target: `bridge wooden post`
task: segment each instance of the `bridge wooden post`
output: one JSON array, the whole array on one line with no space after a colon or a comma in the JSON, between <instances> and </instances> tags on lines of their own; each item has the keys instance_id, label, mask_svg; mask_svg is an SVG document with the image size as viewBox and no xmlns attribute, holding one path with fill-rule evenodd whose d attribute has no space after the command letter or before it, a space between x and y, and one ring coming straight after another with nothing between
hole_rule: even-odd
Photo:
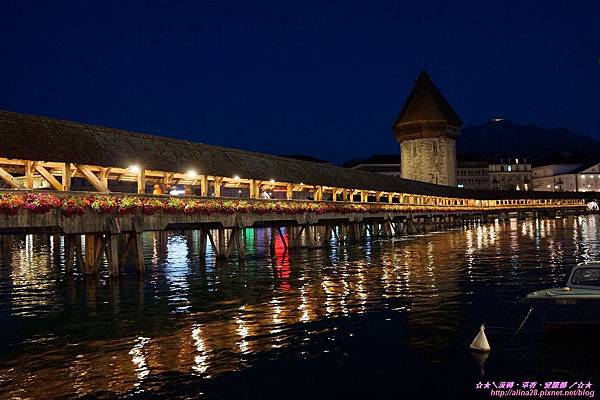
<instances>
[{"instance_id":1,"label":"bridge wooden post","mask_svg":"<svg viewBox=\"0 0 600 400\"><path fill-rule=\"evenodd\" d=\"M65 262L66 272L70 274L73 270L75 258L76 251L75 246L76 246L75 235L69 234L65 235L64 239L65 246L64 244L65 252Z\"/></svg>"},{"instance_id":2,"label":"bridge wooden post","mask_svg":"<svg viewBox=\"0 0 600 400\"><path fill-rule=\"evenodd\" d=\"M343 223L342 223L337 227L338 229L338 233L337 231L336 237L338 241L339 244L345 243L346 239L346 225Z\"/></svg>"},{"instance_id":3,"label":"bridge wooden post","mask_svg":"<svg viewBox=\"0 0 600 400\"><path fill-rule=\"evenodd\" d=\"M295 248L297 244L297 236L296 227L289 224L286 228L288 240L288 249L290 249L290 250Z\"/></svg>"},{"instance_id":4,"label":"bridge wooden post","mask_svg":"<svg viewBox=\"0 0 600 400\"><path fill-rule=\"evenodd\" d=\"M362 240L362 227L360 223L355 222L350 225L351 232L353 236L354 241L357 242L361 242Z\"/></svg>"},{"instance_id":5,"label":"bridge wooden post","mask_svg":"<svg viewBox=\"0 0 600 400\"><path fill-rule=\"evenodd\" d=\"M323 187L319 185L316 185L314 191L314 200L317 201L322 201L323 197Z\"/></svg>"},{"instance_id":6,"label":"bridge wooden post","mask_svg":"<svg viewBox=\"0 0 600 400\"><path fill-rule=\"evenodd\" d=\"M207 233L205 229L200 229L199 234L200 234L199 243L199 257L205 257L206 253L207 239Z\"/></svg>"},{"instance_id":7,"label":"bridge wooden post","mask_svg":"<svg viewBox=\"0 0 600 400\"><path fill-rule=\"evenodd\" d=\"M222 226L217 229L217 239L218 245L217 258L224 259L228 258L227 257L227 244L225 236L225 230Z\"/></svg>"},{"instance_id":8,"label":"bridge wooden post","mask_svg":"<svg viewBox=\"0 0 600 400\"><path fill-rule=\"evenodd\" d=\"M83 273L87 275L92 275L98 273L99 264L104 248L106 245L106 240L103 234L85 234L85 252L83 268Z\"/></svg>"},{"instance_id":9,"label":"bridge wooden post","mask_svg":"<svg viewBox=\"0 0 600 400\"><path fill-rule=\"evenodd\" d=\"M362 203L367 202L368 198L367 192L363 190L364 191L360 191L360 198Z\"/></svg>"},{"instance_id":10,"label":"bridge wooden post","mask_svg":"<svg viewBox=\"0 0 600 400\"><path fill-rule=\"evenodd\" d=\"M109 180L109 176L111 168L101 168L99 176L100 181L108 188Z\"/></svg>"},{"instance_id":11,"label":"bridge wooden post","mask_svg":"<svg viewBox=\"0 0 600 400\"><path fill-rule=\"evenodd\" d=\"M277 233L277 228L274 226L273 225L270 229L270 247L271 253L273 256L276 245Z\"/></svg>"},{"instance_id":12,"label":"bridge wooden post","mask_svg":"<svg viewBox=\"0 0 600 400\"><path fill-rule=\"evenodd\" d=\"M324 225L324 239L327 244L330 243L330 242L332 238L332 231L333 227L329 225Z\"/></svg>"},{"instance_id":13,"label":"bridge wooden post","mask_svg":"<svg viewBox=\"0 0 600 400\"><path fill-rule=\"evenodd\" d=\"M383 222L383 235L385 238L389 238L393 236L392 234L393 230L390 219Z\"/></svg>"},{"instance_id":14,"label":"bridge wooden post","mask_svg":"<svg viewBox=\"0 0 600 400\"><path fill-rule=\"evenodd\" d=\"M415 225L413 217L412 216L406 221L407 225L407 234L411 234L411 235L416 233L415 230Z\"/></svg>"},{"instance_id":15,"label":"bridge wooden post","mask_svg":"<svg viewBox=\"0 0 600 400\"><path fill-rule=\"evenodd\" d=\"M220 197L221 195L221 189L222 179L224 178L218 177L214 177L214 179L213 183L214 189L213 191L214 197Z\"/></svg>"},{"instance_id":16,"label":"bridge wooden post","mask_svg":"<svg viewBox=\"0 0 600 400\"><path fill-rule=\"evenodd\" d=\"M244 228L234 228L234 232L233 230L232 235L235 239L235 243L239 260L243 260L245 259L245 255L244 246L242 242L242 229Z\"/></svg>"},{"instance_id":17,"label":"bridge wooden post","mask_svg":"<svg viewBox=\"0 0 600 400\"><path fill-rule=\"evenodd\" d=\"M145 271L145 267L143 249L142 236L142 232L136 232L134 231L131 235L130 240L132 245L135 265L136 266L136 270L138 274L143 274Z\"/></svg>"},{"instance_id":18,"label":"bridge wooden post","mask_svg":"<svg viewBox=\"0 0 600 400\"><path fill-rule=\"evenodd\" d=\"M63 163L61 181L62 191L70 191L71 185L71 164L69 163Z\"/></svg>"},{"instance_id":19,"label":"bridge wooden post","mask_svg":"<svg viewBox=\"0 0 600 400\"><path fill-rule=\"evenodd\" d=\"M207 175L203 174L200 178L201 188L201 196L203 197L207 197L208 195L208 179Z\"/></svg>"},{"instance_id":20,"label":"bridge wooden post","mask_svg":"<svg viewBox=\"0 0 600 400\"><path fill-rule=\"evenodd\" d=\"M146 183L145 172L146 172L144 167L140 167L140 171L137 175L137 193L140 194L144 194L145 192L145 187Z\"/></svg>"},{"instance_id":21,"label":"bridge wooden post","mask_svg":"<svg viewBox=\"0 0 600 400\"><path fill-rule=\"evenodd\" d=\"M95 267L96 242L96 237L92 234L85 234L85 249L84 262L82 270L83 274L89 275L93 274Z\"/></svg>"},{"instance_id":22,"label":"bridge wooden post","mask_svg":"<svg viewBox=\"0 0 600 400\"><path fill-rule=\"evenodd\" d=\"M120 272L119 253L119 240L120 234L110 234L108 240L107 253L108 263L110 276L115 277L119 276Z\"/></svg>"},{"instance_id":23,"label":"bridge wooden post","mask_svg":"<svg viewBox=\"0 0 600 400\"><path fill-rule=\"evenodd\" d=\"M25 187L28 189L33 189L34 184L34 180L35 162L31 161L26 161L25 164Z\"/></svg>"},{"instance_id":24,"label":"bridge wooden post","mask_svg":"<svg viewBox=\"0 0 600 400\"><path fill-rule=\"evenodd\" d=\"M307 242L307 246L308 248L312 248L313 247L313 243L314 237L312 227L311 225L306 225L304 229L306 232Z\"/></svg>"}]
</instances>

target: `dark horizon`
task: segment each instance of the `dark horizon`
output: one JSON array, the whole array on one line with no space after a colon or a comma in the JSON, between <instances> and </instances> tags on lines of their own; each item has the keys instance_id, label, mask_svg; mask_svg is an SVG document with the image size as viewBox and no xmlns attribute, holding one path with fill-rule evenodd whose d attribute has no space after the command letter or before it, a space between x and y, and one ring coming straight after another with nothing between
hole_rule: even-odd
<instances>
[{"instance_id":1,"label":"dark horizon","mask_svg":"<svg viewBox=\"0 0 600 400\"><path fill-rule=\"evenodd\" d=\"M596 38L600 37L600 28L594 23L600 16L600 5L591 1L583 5L522 3L513 5L496 2L483 5L433 3L408 5L389 2L373 7L356 2L304 4L302 8L277 3L213 5L155 2L150 7L142 2L61 5L37 3L3 5L3 54L9 62L2 63L0 109L35 114L273 154L305 154L340 164L351 159L399 151L390 129L420 70L425 69L467 126L482 124L496 116L521 124L532 123L546 128L563 127L600 140L600 81Z\"/></svg>"}]
</instances>

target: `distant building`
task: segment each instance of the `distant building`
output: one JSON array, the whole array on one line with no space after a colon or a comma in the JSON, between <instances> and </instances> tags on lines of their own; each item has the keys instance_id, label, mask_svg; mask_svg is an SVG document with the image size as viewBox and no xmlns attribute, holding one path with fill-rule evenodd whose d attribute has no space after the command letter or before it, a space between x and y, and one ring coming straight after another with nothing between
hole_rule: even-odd
<instances>
[{"instance_id":1,"label":"distant building","mask_svg":"<svg viewBox=\"0 0 600 400\"><path fill-rule=\"evenodd\" d=\"M581 192L586 191L600 191L600 163L592 163L590 164L555 164L539 166L533 168L533 188L537 191L554 191L558 192L575 191Z\"/></svg>"},{"instance_id":2,"label":"distant building","mask_svg":"<svg viewBox=\"0 0 600 400\"><path fill-rule=\"evenodd\" d=\"M525 159L514 158L516 159L501 159L489 163L490 189L495 190L533 190L532 179L532 165Z\"/></svg>"},{"instance_id":3,"label":"distant building","mask_svg":"<svg viewBox=\"0 0 600 400\"><path fill-rule=\"evenodd\" d=\"M344 164L344 167L356 170L378 173L384 175L400 177L401 175L401 169L400 158L397 154L389 155L380 154L378 155L374 155L366 159L350 161Z\"/></svg>"},{"instance_id":4,"label":"distant building","mask_svg":"<svg viewBox=\"0 0 600 400\"><path fill-rule=\"evenodd\" d=\"M478 154L457 154L457 172L456 176L457 180L457 186L463 188L483 190L490 190L490 180L489 161Z\"/></svg>"},{"instance_id":5,"label":"distant building","mask_svg":"<svg viewBox=\"0 0 600 400\"><path fill-rule=\"evenodd\" d=\"M428 74L423 71L418 77L414 86L393 126L396 141L400 144L402 168L401 172L402 178L444 185L456 186L456 141L462 122L447 101L435 86Z\"/></svg>"},{"instance_id":6,"label":"distant building","mask_svg":"<svg viewBox=\"0 0 600 400\"><path fill-rule=\"evenodd\" d=\"M306 155L300 154L292 154L290 155L279 155L279 157L281 157L295 159L303 161L326 164L331 164L331 162L326 160L321 159Z\"/></svg>"}]
</instances>

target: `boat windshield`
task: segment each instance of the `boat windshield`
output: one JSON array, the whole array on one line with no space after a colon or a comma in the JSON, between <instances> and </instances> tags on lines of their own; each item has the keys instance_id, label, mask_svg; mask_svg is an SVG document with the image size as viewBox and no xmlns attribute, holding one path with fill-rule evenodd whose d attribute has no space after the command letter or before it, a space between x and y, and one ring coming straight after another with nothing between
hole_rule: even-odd
<instances>
[{"instance_id":1,"label":"boat windshield","mask_svg":"<svg viewBox=\"0 0 600 400\"><path fill-rule=\"evenodd\" d=\"M595 286L600 287L600 268L578 268L573 274L571 280L571 284L575 285L590 286Z\"/></svg>"}]
</instances>

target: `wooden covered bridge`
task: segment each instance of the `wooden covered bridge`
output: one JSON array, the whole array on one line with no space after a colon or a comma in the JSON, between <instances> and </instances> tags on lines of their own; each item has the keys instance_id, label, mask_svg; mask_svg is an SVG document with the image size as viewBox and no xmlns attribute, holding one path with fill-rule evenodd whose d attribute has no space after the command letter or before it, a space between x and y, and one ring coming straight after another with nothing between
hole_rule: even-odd
<instances>
[{"instance_id":1,"label":"wooden covered bridge","mask_svg":"<svg viewBox=\"0 0 600 400\"><path fill-rule=\"evenodd\" d=\"M141 252L141 233L145 231L162 231L170 229L188 229L201 231L201 252L209 239L219 257L227 257L233 250L243 257L240 230L247 227L268 226L272 228L272 243L279 235L287 248L295 247L302 233L310 244L336 236L338 240L359 239L364 231L389 235L456 226L474 218L480 220L512 212L579 212L585 210L590 194L579 193L475 191L408 180L316 163L79 123L0 110L0 234L41 232L64 235L68 268L72 267L74 257L79 256L82 271L94 274L102 256L106 251L111 273L116 276L130 249L134 254L139 271L143 271ZM152 195L154 185L186 187L180 196ZM85 235L85 257L81 254L80 235Z\"/></svg>"}]
</instances>

